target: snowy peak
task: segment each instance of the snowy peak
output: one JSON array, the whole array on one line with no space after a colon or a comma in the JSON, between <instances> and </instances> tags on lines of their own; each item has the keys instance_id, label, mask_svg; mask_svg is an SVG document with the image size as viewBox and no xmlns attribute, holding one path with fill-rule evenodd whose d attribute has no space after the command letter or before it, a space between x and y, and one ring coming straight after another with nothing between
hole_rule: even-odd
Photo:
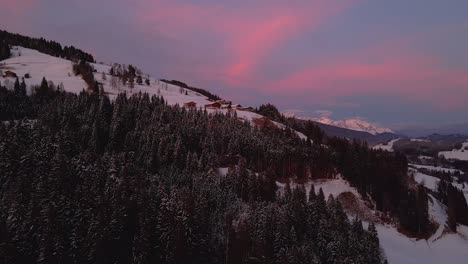
<instances>
[{"instance_id":1,"label":"snowy peak","mask_svg":"<svg viewBox=\"0 0 468 264\"><path fill-rule=\"evenodd\" d=\"M317 118L315 117L304 117L298 116L293 113L285 113L284 112L285 116L292 117L303 120L308 120L313 121L327 125L348 129L356 131L367 132L374 135L385 133L395 133L390 129L386 128L382 128L373 123L367 121L361 118L355 118L340 120L334 120L330 119L329 114Z\"/></svg>"},{"instance_id":2,"label":"snowy peak","mask_svg":"<svg viewBox=\"0 0 468 264\"><path fill-rule=\"evenodd\" d=\"M356 118L334 121L329 119L323 120L323 118L320 118L321 121L316 121L323 123L336 126L353 130L367 132L374 135L378 134L387 133L393 133L393 131L387 128L381 128L376 125L366 121L362 119Z\"/></svg>"}]
</instances>

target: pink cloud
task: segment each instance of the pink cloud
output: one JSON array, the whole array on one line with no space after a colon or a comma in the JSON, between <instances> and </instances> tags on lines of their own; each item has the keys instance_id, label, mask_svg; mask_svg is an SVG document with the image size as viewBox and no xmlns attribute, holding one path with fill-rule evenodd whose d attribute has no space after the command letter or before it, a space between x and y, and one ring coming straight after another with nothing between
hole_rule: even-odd
<instances>
[{"instance_id":1,"label":"pink cloud","mask_svg":"<svg viewBox=\"0 0 468 264\"><path fill-rule=\"evenodd\" d=\"M7 11L4 13L9 13L14 12L12 13L19 14L28 11L36 4L36 0L0 0L0 4L1 8L0 10L5 11Z\"/></svg>"},{"instance_id":2,"label":"pink cloud","mask_svg":"<svg viewBox=\"0 0 468 264\"><path fill-rule=\"evenodd\" d=\"M267 1L260 1L253 5L247 6L239 2L240 8L227 8L221 4L208 6L186 4L175 1L155 1L141 6L142 11L136 18L137 24L145 31L157 34L161 34L173 39L189 39L191 34L213 34L214 38L220 40L219 47L226 56L225 62L220 65L206 65L201 69L196 69L197 73L212 78L216 78L231 86L238 86L247 84L255 79L261 62L283 44L304 32L310 32L315 30L332 17L338 14L357 1L304 1L299 5L285 2Z\"/></svg>"},{"instance_id":3,"label":"pink cloud","mask_svg":"<svg viewBox=\"0 0 468 264\"><path fill-rule=\"evenodd\" d=\"M435 57L419 55L416 51L407 49L400 50L390 45L383 45L375 49L358 51L351 56L332 59L327 62L309 66L303 69L270 84L265 91L281 94L286 90L290 93L297 94L312 94L321 100L331 100L338 98L363 95L396 96L408 101L427 103L440 110L454 110L467 108L465 98L468 98L468 71L464 69L449 69L442 67L443 63ZM370 58L373 62L367 62Z\"/></svg>"},{"instance_id":4,"label":"pink cloud","mask_svg":"<svg viewBox=\"0 0 468 264\"><path fill-rule=\"evenodd\" d=\"M260 1L248 6L240 2L238 8L228 8L220 3L207 6L184 3L177 1L142 1L135 19L139 28L146 33L162 35L176 42L191 42L191 37L199 35L208 36L207 42L215 41L216 55L206 54L199 59L207 62L187 71L188 66L183 63L177 66L176 72L184 71L198 79L214 80L224 85L234 88L254 86L258 92L296 96L303 94L310 94L315 103L334 105L339 103L336 99L352 96L367 95L396 96L408 101L427 103L437 108L450 110L466 107L464 98L468 97L468 74L466 69L446 69L439 58L425 54L416 49L411 48L412 44L420 40L421 36L406 36L373 47L355 51L351 54L329 58L325 61L317 61L278 80L264 79L262 75L262 63L276 52L280 52L283 45L306 33L313 33L335 17L354 6L359 1L305 1L298 5L294 2ZM190 55L197 54L195 45ZM222 58L216 58L219 54Z\"/></svg>"}]
</instances>

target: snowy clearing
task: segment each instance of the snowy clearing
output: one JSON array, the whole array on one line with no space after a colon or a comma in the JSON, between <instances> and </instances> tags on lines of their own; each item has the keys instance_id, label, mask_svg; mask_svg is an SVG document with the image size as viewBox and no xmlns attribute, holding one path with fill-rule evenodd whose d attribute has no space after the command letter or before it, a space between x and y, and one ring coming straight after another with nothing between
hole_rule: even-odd
<instances>
[{"instance_id":1,"label":"snowy clearing","mask_svg":"<svg viewBox=\"0 0 468 264\"><path fill-rule=\"evenodd\" d=\"M412 142L430 142L432 141L425 139L421 139L413 138L409 140Z\"/></svg>"},{"instance_id":2,"label":"snowy clearing","mask_svg":"<svg viewBox=\"0 0 468 264\"><path fill-rule=\"evenodd\" d=\"M420 169L425 169L429 170L445 172L452 173L458 172L461 174L465 173L464 172L460 170L448 168L438 167L426 165L412 164L410 162L409 166Z\"/></svg>"},{"instance_id":3,"label":"snowy clearing","mask_svg":"<svg viewBox=\"0 0 468 264\"><path fill-rule=\"evenodd\" d=\"M438 155L441 156L442 156L447 159L451 159L464 160L468 161L468 142L464 142L466 143L463 143L461 149L454 149L451 151L447 151L439 152Z\"/></svg>"},{"instance_id":4,"label":"snowy clearing","mask_svg":"<svg viewBox=\"0 0 468 264\"><path fill-rule=\"evenodd\" d=\"M28 88L28 93L31 93L30 86L36 85L40 85L44 76L48 81L52 81L56 85L63 84L66 91L74 93L79 93L88 86L86 84L80 76L73 75L72 62L67 60L55 57L41 53L35 50L19 47L15 47L12 50L13 57L3 61L0 69L6 68L17 74L20 79L26 74L30 74L30 78L25 78L25 82ZM0 76L1 83L9 82L11 87L6 87L11 88L15 82L15 78L4 78ZM17 55L21 52L21 56Z\"/></svg>"}]
</instances>

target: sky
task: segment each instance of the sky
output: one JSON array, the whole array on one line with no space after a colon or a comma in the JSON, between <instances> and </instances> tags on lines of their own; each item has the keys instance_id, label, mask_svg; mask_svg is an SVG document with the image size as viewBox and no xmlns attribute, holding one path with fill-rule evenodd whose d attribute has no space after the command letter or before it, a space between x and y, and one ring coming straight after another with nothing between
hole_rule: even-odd
<instances>
[{"instance_id":1,"label":"sky","mask_svg":"<svg viewBox=\"0 0 468 264\"><path fill-rule=\"evenodd\" d=\"M193 86L204 88L243 105L257 106L267 102L275 104L282 111L294 112L302 116L315 116L322 111L332 112L331 118L338 119L357 117L391 128L403 128L407 126L440 126L468 122L468 0L394 0L390 1L372 0L255 0L186 0L98 0L0 0L0 28L8 31L55 40L65 45L73 45L93 54L98 61L134 64L155 77L181 80Z\"/></svg>"}]
</instances>

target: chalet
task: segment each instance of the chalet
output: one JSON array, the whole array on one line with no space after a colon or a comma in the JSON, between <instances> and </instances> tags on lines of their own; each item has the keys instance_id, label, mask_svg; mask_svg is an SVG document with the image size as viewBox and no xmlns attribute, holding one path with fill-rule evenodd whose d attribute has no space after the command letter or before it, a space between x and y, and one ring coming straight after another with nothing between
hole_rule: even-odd
<instances>
[{"instance_id":1,"label":"chalet","mask_svg":"<svg viewBox=\"0 0 468 264\"><path fill-rule=\"evenodd\" d=\"M17 74L11 71L6 71L4 74L5 79L7 77L16 78L17 76Z\"/></svg>"},{"instance_id":2,"label":"chalet","mask_svg":"<svg viewBox=\"0 0 468 264\"><path fill-rule=\"evenodd\" d=\"M188 108L196 108L197 104L194 102L186 102L188 103L184 103L183 107Z\"/></svg>"},{"instance_id":3,"label":"chalet","mask_svg":"<svg viewBox=\"0 0 468 264\"><path fill-rule=\"evenodd\" d=\"M231 104L222 104L221 107L221 109L231 109Z\"/></svg>"},{"instance_id":4,"label":"chalet","mask_svg":"<svg viewBox=\"0 0 468 264\"><path fill-rule=\"evenodd\" d=\"M233 109L237 109L235 110L240 109L243 107L239 104L233 104L235 105L231 105L232 110Z\"/></svg>"},{"instance_id":5,"label":"chalet","mask_svg":"<svg viewBox=\"0 0 468 264\"><path fill-rule=\"evenodd\" d=\"M205 109L219 109L221 108L221 104L217 102L214 103L205 105Z\"/></svg>"}]
</instances>

